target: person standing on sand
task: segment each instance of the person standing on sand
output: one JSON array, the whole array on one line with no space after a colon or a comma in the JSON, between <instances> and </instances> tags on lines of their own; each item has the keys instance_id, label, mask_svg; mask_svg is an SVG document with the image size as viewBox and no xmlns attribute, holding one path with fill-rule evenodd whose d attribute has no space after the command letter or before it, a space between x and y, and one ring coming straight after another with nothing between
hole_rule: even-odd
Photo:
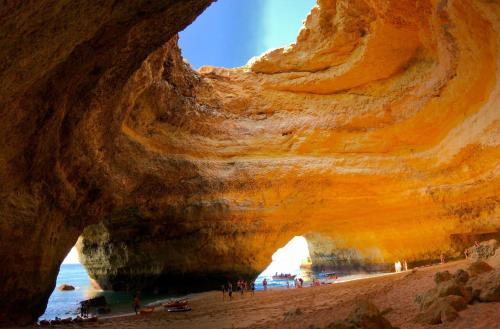
<instances>
[{"instance_id":1,"label":"person standing on sand","mask_svg":"<svg viewBox=\"0 0 500 329\"><path fill-rule=\"evenodd\" d=\"M300 284L299 287L302 288L303 286L303 282L304 282L302 278L300 278L298 279Z\"/></svg>"},{"instance_id":2,"label":"person standing on sand","mask_svg":"<svg viewBox=\"0 0 500 329\"><path fill-rule=\"evenodd\" d=\"M242 299L244 295L244 288L245 284L243 280L241 280L240 285L240 293Z\"/></svg>"},{"instance_id":3,"label":"person standing on sand","mask_svg":"<svg viewBox=\"0 0 500 329\"><path fill-rule=\"evenodd\" d=\"M395 262L395 271L396 273L401 272L401 267L402 269L401 262L398 260L399 261Z\"/></svg>"},{"instance_id":4,"label":"person standing on sand","mask_svg":"<svg viewBox=\"0 0 500 329\"><path fill-rule=\"evenodd\" d=\"M252 296L254 296L255 292L255 281L252 281L250 285L251 291Z\"/></svg>"},{"instance_id":5,"label":"person standing on sand","mask_svg":"<svg viewBox=\"0 0 500 329\"><path fill-rule=\"evenodd\" d=\"M221 287L223 300L225 300L226 296L226 286L223 284Z\"/></svg>"},{"instance_id":6,"label":"person standing on sand","mask_svg":"<svg viewBox=\"0 0 500 329\"><path fill-rule=\"evenodd\" d=\"M140 309L140 301L139 294L138 292L135 296L135 297L133 301L133 305L136 316L139 313Z\"/></svg>"},{"instance_id":7,"label":"person standing on sand","mask_svg":"<svg viewBox=\"0 0 500 329\"><path fill-rule=\"evenodd\" d=\"M264 288L264 291L268 290L267 289L267 279L265 278L262 283Z\"/></svg>"},{"instance_id":8,"label":"person standing on sand","mask_svg":"<svg viewBox=\"0 0 500 329\"><path fill-rule=\"evenodd\" d=\"M231 282L228 282L228 292L229 300L232 300L232 286Z\"/></svg>"},{"instance_id":9,"label":"person standing on sand","mask_svg":"<svg viewBox=\"0 0 500 329\"><path fill-rule=\"evenodd\" d=\"M441 252L440 259L440 264L444 264L445 262L444 254L442 253Z\"/></svg>"}]
</instances>

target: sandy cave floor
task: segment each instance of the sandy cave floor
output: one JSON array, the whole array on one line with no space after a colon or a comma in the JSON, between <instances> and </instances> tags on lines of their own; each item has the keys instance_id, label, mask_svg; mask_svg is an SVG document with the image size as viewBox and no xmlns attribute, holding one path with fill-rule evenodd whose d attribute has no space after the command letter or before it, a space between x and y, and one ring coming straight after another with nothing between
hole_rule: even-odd
<instances>
[{"instance_id":1,"label":"sandy cave floor","mask_svg":"<svg viewBox=\"0 0 500 329\"><path fill-rule=\"evenodd\" d=\"M253 297L248 293L242 298L238 293L232 301L223 301L220 292L209 292L198 294L189 301L193 311L182 313L168 313L161 310L149 315L116 317L108 319L99 319L98 323L79 325L57 326L61 328L73 328L77 327L100 328L214 328L306 328L312 324L323 327L334 321L345 318L352 309L354 300L359 297L371 300L381 310L393 308L386 316L393 325L402 328L458 328L469 329L478 328L491 329L500 328L500 303L484 303L472 305L460 313L460 318L449 324L430 326L423 326L413 320L418 312L418 306L414 301L415 295L434 287L433 276L435 272L445 270L454 271L459 268L467 268L468 262L464 260L419 269L414 274L410 271L373 278L357 280L343 283L298 289L279 289L256 293ZM300 308L302 314L286 318L285 313Z\"/></svg>"}]
</instances>

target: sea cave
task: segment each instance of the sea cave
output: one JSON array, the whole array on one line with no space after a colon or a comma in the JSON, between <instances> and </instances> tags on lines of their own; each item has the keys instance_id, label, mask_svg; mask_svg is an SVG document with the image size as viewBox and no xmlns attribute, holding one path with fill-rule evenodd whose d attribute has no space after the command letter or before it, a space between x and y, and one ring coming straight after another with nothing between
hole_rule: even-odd
<instances>
[{"instance_id":1,"label":"sea cave","mask_svg":"<svg viewBox=\"0 0 500 329\"><path fill-rule=\"evenodd\" d=\"M466 249L485 240L500 239L500 2L488 0L317 0L292 45L270 50L235 68L204 66L194 69L182 56L177 36L212 4L214 0L176 0L82 1L4 1L0 6L0 300L0 327L32 325L45 310L63 260L74 245L89 276L102 290L129 291L195 292L218 289L226 280L255 280L271 263L273 254L297 236L307 242L311 266L319 271L393 272L394 263L404 259L413 267L431 264L440 259L461 260ZM495 296L477 315L500 309ZM408 329L412 320L388 314L389 319ZM298 328L315 320L297 312L284 317L302 319ZM257 323L241 322L240 327L258 328ZM500 271L491 281L499 283Z\"/></svg>"}]
</instances>

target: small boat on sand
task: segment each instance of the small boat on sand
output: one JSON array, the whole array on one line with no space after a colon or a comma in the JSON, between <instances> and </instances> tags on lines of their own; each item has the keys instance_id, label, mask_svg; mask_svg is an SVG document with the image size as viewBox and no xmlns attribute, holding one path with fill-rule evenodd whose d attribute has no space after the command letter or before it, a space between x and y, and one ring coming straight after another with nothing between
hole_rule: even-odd
<instances>
[{"instance_id":1,"label":"small boat on sand","mask_svg":"<svg viewBox=\"0 0 500 329\"><path fill-rule=\"evenodd\" d=\"M176 300L172 301L162 304L163 307L168 308L184 307L185 306L188 304L188 300L184 299L185 300Z\"/></svg>"},{"instance_id":2,"label":"small boat on sand","mask_svg":"<svg viewBox=\"0 0 500 329\"><path fill-rule=\"evenodd\" d=\"M170 312L182 312L191 311L191 307L187 306L189 305L185 305L180 307L175 307L167 308L167 311Z\"/></svg>"},{"instance_id":3,"label":"small boat on sand","mask_svg":"<svg viewBox=\"0 0 500 329\"><path fill-rule=\"evenodd\" d=\"M338 276L336 272L330 272L328 273L324 273L324 277L325 276L327 280L334 280L338 279Z\"/></svg>"},{"instance_id":4,"label":"small boat on sand","mask_svg":"<svg viewBox=\"0 0 500 329\"><path fill-rule=\"evenodd\" d=\"M154 312L155 307L145 307L141 308L139 312L141 315L145 315L150 314Z\"/></svg>"}]
</instances>

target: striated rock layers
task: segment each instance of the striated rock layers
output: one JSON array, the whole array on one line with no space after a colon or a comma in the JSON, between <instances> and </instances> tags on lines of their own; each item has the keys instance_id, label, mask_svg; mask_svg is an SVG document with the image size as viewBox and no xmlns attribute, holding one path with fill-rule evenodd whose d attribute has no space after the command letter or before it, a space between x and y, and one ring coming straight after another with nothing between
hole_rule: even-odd
<instances>
[{"instance_id":1,"label":"striated rock layers","mask_svg":"<svg viewBox=\"0 0 500 329\"><path fill-rule=\"evenodd\" d=\"M438 1L424 0L318 0L293 46L272 51L254 60L248 67L235 69L204 67L197 73L182 61L175 34L191 22L212 1L134 0L123 2L60 1L44 2L7 1L0 9L0 182L0 296L0 324L30 323L43 311L62 259L82 233L78 246L91 276L105 288L118 289L149 288L170 289L172 280L207 278L211 285L226 277L253 276L269 263L272 253L295 235L315 236L310 245L332 247L377 265L403 258L413 261L431 258L442 252L453 255L456 236L493 232L500 230L500 84L500 5L497 1L477 0Z\"/></svg>"}]
</instances>

